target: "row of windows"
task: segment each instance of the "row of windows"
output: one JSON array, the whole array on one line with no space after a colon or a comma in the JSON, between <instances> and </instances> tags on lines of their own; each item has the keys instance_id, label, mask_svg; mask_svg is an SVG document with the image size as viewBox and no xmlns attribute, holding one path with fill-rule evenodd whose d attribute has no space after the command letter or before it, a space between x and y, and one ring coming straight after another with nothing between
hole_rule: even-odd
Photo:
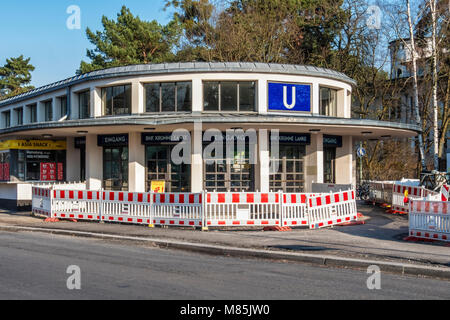
<instances>
[{"instance_id":1,"label":"row of windows","mask_svg":"<svg viewBox=\"0 0 450 320\"><path fill-rule=\"evenodd\" d=\"M30 123L38 123L37 112L38 105L35 103L29 105L25 106L28 115L26 120L24 117L24 107L16 108L12 110L13 111L12 118L11 117L11 111L8 111L2 112L2 124L4 128L11 127L11 120L14 119L15 120L15 124L19 126L24 124L24 120ZM90 118L90 92L86 91L78 94L79 102L79 118L81 119ZM52 100L42 102L43 106L43 119L46 123L54 120L53 112L54 112ZM59 114L62 118L68 115L68 104L67 97L58 97L59 103Z\"/></svg>"},{"instance_id":2,"label":"row of windows","mask_svg":"<svg viewBox=\"0 0 450 320\"><path fill-rule=\"evenodd\" d=\"M203 110L207 112L257 112L257 81L242 81L238 82L228 81L208 81L203 83L204 93ZM190 112L192 108L192 82L164 82L162 83L149 83L144 85L145 112L149 113L172 112ZM130 84L101 88L102 112L103 116L128 115L132 114L132 90ZM320 114L333 117L337 117L337 90L320 87ZM90 117L90 91L78 93L78 119L85 119ZM52 100L43 102L44 121L54 121ZM37 104L27 105L28 123L37 123ZM68 104L67 97L58 97L61 117L67 116L68 110ZM21 126L24 122L24 108L13 109L16 124ZM11 127L11 111L4 111L2 115L3 127Z\"/></svg>"}]
</instances>

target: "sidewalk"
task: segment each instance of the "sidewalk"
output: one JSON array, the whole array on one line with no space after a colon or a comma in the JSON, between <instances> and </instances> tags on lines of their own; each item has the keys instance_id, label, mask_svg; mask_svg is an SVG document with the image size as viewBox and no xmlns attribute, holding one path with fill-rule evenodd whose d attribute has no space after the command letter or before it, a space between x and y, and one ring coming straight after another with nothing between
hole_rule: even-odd
<instances>
[{"instance_id":1,"label":"sidewalk","mask_svg":"<svg viewBox=\"0 0 450 320\"><path fill-rule=\"evenodd\" d=\"M286 252L304 253L310 255L322 255L387 262L411 264L427 267L433 266L450 267L450 245L443 243L407 242L402 239L408 235L408 216L399 216L387 214L380 208L364 205L360 203L357 210L365 216L365 225L348 226L323 229L318 230L298 229L288 232L264 232L260 230L238 230L234 229L220 230L211 230L207 232L196 231L191 228L156 228L152 229L141 226L113 224L106 223L70 222L46 223L41 219L32 217L27 213L12 213L0 210L0 227L11 226L42 228L54 230L61 230L80 231L113 235L179 241L195 244L226 246L237 248L265 250L273 253Z\"/></svg>"}]
</instances>

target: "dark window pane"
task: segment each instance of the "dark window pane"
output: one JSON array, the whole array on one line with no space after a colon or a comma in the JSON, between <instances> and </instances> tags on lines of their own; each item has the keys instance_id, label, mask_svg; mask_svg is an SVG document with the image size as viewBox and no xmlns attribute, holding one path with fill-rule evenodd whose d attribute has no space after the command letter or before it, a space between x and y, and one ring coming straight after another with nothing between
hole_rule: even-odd
<instances>
[{"instance_id":1,"label":"dark window pane","mask_svg":"<svg viewBox=\"0 0 450 320\"><path fill-rule=\"evenodd\" d=\"M52 103L51 101L48 101L44 103L45 115L45 121L51 121L53 120Z\"/></svg>"},{"instance_id":2,"label":"dark window pane","mask_svg":"<svg viewBox=\"0 0 450 320\"><path fill-rule=\"evenodd\" d=\"M152 84L147 84L145 85L146 93L146 112L159 112L160 110L160 84L158 83L150 83Z\"/></svg>"},{"instance_id":3,"label":"dark window pane","mask_svg":"<svg viewBox=\"0 0 450 320\"><path fill-rule=\"evenodd\" d=\"M131 114L132 99L131 98L131 85L126 85L125 88L125 103L124 114Z\"/></svg>"},{"instance_id":4,"label":"dark window pane","mask_svg":"<svg viewBox=\"0 0 450 320\"><path fill-rule=\"evenodd\" d=\"M219 83L217 82L205 82L204 85L204 110L207 111L218 111L219 109Z\"/></svg>"},{"instance_id":5,"label":"dark window pane","mask_svg":"<svg viewBox=\"0 0 450 320\"><path fill-rule=\"evenodd\" d=\"M237 83L233 82L222 82L221 85L221 111L237 111Z\"/></svg>"},{"instance_id":6,"label":"dark window pane","mask_svg":"<svg viewBox=\"0 0 450 320\"><path fill-rule=\"evenodd\" d=\"M125 87L123 86L112 87L113 93L113 110L112 115L117 115L124 114L125 104Z\"/></svg>"},{"instance_id":7,"label":"dark window pane","mask_svg":"<svg viewBox=\"0 0 450 320\"><path fill-rule=\"evenodd\" d=\"M30 117L30 122L33 123L37 122L37 105L35 104L30 106L29 105Z\"/></svg>"},{"instance_id":8,"label":"dark window pane","mask_svg":"<svg viewBox=\"0 0 450 320\"><path fill-rule=\"evenodd\" d=\"M337 116L337 90L332 89L328 88L320 88L320 109L321 115L323 115L335 117Z\"/></svg>"},{"instance_id":9,"label":"dark window pane","mask_svg":"<svg viewBox=\"0 0 450 320\"><path fill-rule=\"evenodd\" d=\"M61 117L63 117L67 115L67 97L63 97L61 98L60 99L60 113Z\"/></svg>"},{"instance_id":10,"label":"dark window pane","mask_svg":"<svg viewBox=\"0 0 450 320\"><path fill-rule=\"evenodd\" d=\"M190 82L182 82L177 84L177 111L191 111L192 100L191 95L192 95L191 84Z\"/></svg>"},{"instance_id":11,"label":"dark window pane","mask_svg":"<svg viewBox=\"0 0 450 320\"><path fill-rule=\"evenodd\" d=\"M89 118L90 116L90 92L88 91L84 92L79 94L79 118L82 119Z\"/></svg>"},{"instance_id":12,"label":"dark window pane","mask_svg":"<svg viewBox=\"0 0 450 320\"><path fill-rule=\"evenodd\" d=\"M162 112L174 112L175 110L175 84L173 83L162 83L161 86L162 106Z\"/></svg>"},{"instance_id":13,"label":"dark window pane","mask_svg":"<svg viewBox=\"0 0 450 320\"><path fill-rule=\"evenodd\" d=\"M255 82L242 82L240 83L239 84L239 107L240 111L255 111L256 99L255 89L256 85Z\"/></svg>"}]
</instances>

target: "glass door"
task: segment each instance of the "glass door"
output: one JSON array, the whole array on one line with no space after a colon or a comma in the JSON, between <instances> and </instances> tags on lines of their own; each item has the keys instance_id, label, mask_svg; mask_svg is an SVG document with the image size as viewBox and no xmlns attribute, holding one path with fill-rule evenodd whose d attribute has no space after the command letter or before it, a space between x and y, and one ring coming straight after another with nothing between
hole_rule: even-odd
<instances>
[{"instance_id":1,"label":"glass door","mask_svg":"<svg viewBox=\"0 0 450 320\"><path fill-rule=\"evenodd\" d=\"M299 193L304 192L305 177L304 162L304 157L306 153L306 149L305 146L280 144L279 149L279 158L270 160L278 162L278 166L273 166L274 170L278 168L277 172L271 172L270 177L270 190L275 191L281 191L289 193Z\"/></svg>"},{"instance_id":2,"label":"glass door","mask_svg":"<svg viewBox=\"0 0 450 320\"><path fill-rule=\"evenodd\" d=\"M190 165L186 164L177 165L172 163L171 158L172 146L168 145L164 146L149 146L146 148L147 178L147 190L151 190L151 182L157 180L166 182L165 184L166 192L190 192Z\"/></svg>"},{"instance_id":3,"label":"glass door","mask_svg":"<svg viewBox=\"0 0 450 320\"><path fill-rule=\"evenodd\" d=\"M332 147L324 147L324 183L329 183L334 184L335 182L335 166L336 152L336 148Z\"/></svg>"},{"instance_id":4,"label":"glass door","mask_svg":"<svg viewBox=\"0 0 450 320\"><path fill-rule=\"evenodd\" d=\"M245 152L239 152L235 150L233 158L227 165L226 156L226 148L224 147L222 159L217 159L214 154L213 154L211 159L204 159L204 186L205 190L222 192L226 191L237 192L251 192L255 190L254 177L254 165L250 163L249 150L248 144L246 143Z\"/></svg>"},{"instance_id":5,"label":"glass door","mask_svg":"<svg viewBox=\"0 0 450 320\"><path fill-rule=\"evenodd\" d=\"M128 191L128 147L104 147L103 152L103 178L104 182L103 182L105 190L120 191Z\"/></svg>"}]
</instances>

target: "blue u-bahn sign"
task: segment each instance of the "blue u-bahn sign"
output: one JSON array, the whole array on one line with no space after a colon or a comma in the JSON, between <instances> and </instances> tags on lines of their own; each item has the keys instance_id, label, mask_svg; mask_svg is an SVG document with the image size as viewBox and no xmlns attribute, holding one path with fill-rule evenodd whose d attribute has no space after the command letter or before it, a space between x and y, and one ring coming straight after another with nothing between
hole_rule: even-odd
<instances>
[{"instance_id":1,"label":"blue u-bahn sign","mask_svg":"<svg viewBox=\"0 0 450 320\"><path fill-rule=\"evenodd\" d=\"M268 111L286 111L307 112L311 112L311 85L298 84L282 83L269 82L268 87Z\"/></svg>"}]
</instances>

